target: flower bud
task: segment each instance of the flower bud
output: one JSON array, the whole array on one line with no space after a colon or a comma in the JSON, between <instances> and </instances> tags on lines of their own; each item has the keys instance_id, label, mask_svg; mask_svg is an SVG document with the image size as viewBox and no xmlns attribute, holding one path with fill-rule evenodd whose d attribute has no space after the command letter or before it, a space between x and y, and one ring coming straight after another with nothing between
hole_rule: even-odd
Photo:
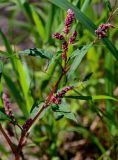
<instances>
[{"instance_id":1,"label":"flower bud","mask_svg":"<svg viewBox=\"0 0 118 160\"><path fill-rule=\"evenodd\" d=\"M64 36L57 32L58 33L54 33L52 36L52 37L57 39L60 40L64 40Z\"/></svg>"},{"instance_id":2,"label":"flower bud","mask_svg":"<svg viewBox=\"0 0 118 160\"><path fill-rule=\"evenodd\" d=\"M77 32L76 31L74 32L73 33L69 40L69 43L72 44L75 42L77 36Z\"/></svg>"},{"instance_id":3,"label":"flower bud","mask_svg":"<svg viewBox=\"0 0 118 160\"><path fill-rule=\"evenodd\" d=\"M97 28L99 29L95 30L95 32L99 39L105 38L107 35L107 30L110 28L114 28L114 26L112 24L108 23L104 24L102 24Z\"/></svg>"},{"instance_id":4,"label":"flower bud","mask_svg":"<svg viewBox=\"0 0 118 160\"><path fill-rule=\"evenodd\" d=\"M2 97L5 111L6 115L8 115L11 119L13 123L16 123L16 120L12 112L11 105L8 95L5 93L3 93Z\"/></svg>"}]
</instances>

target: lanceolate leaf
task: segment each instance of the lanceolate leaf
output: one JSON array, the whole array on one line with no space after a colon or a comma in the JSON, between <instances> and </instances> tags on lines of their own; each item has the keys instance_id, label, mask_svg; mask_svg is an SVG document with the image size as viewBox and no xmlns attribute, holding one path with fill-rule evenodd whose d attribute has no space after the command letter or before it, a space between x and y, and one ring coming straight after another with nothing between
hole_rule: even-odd
<instances>
[{"instance_id":1,"label":"lanceolate leaf","mask_svg":"<svg viewBox=\"0 0 118 160\"><path fill-rule=\"evenodd\" d=\"M79 99L82 100L96 100L94 101L99 100L107 100L105 99L112 100L118 102L118 99L115 98L110 96L104 95L98 95L94 96L65 96L65 98Z\"/></svg>"},{"instance_id":2,"label":"lanceolate leaf","mask_svg":"<svg viewBox=\"0 0 118 160\"><path fill-rule=\"evenodd\" d=\"M97 28L97 26L86 16L79 10L80 9L74 6L66 0L49 0L50 2L65 10L69 9L69 8L73 10L75 14L76 19L80 21L89 31L95 35L95 31ZM110 51L114 56L118 61L118 51L115 47L111 42L112 41L110 41L106 38L105 38L102 40L103 42Z\"/></svg>"},{"instance_id":3,"label":"lanceolate leaf","mask_svg":"<svg viewBox=\"0 0 118 160\"><path fill-rule=\"evenodd\" d=\"M68 78L70 78L78 67L82 60L86 54L88 50L92 45L92 42L91 44L84 46L80 51L79 49L73 52L75 53L72 53L72 56L76 54L75 58L68 72Z\"/></svg>"},{"instance_id":4,"label":"lanceolate leaf","mask_svg":"<svg viewBox=\"0 0 118 160\"><path fill-rule=\"evenodd\" d=\"M49 59L51 59L53 55L45 50L43 49L35 48L31 48L23 51L19 51L18 54L21 55L34 56L38 56L42 58Z\"/></svg>"}]
</instances>

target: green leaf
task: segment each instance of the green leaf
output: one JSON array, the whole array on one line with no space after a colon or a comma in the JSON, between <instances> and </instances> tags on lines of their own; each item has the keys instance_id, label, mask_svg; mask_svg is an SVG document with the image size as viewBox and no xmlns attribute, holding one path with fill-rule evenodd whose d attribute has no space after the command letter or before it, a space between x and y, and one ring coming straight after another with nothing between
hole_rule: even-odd
<instances>
[{"instance_id":1,"label":"green leaf","mask_svg":"<svg viewBox=\"0 0 118 160\"><path fill-rule=\"evenodd\" d=\"M95 35L95 31L97 28L97 26L86 16L76 7L74 6L66 0L47 0L59 7L65 10L69 9L69 8L73 10L75 14L76 19L80 21L93 35ZM113 56L118 60L118 51L115 47L111 42L112 41L110 41L106 38L102 39L103 42L110 51Z\"/></svg>"},{"instance_id":2,"label":"green leaf","mask_svg":"<svg viewBox=\"0 0 118 160\"><path fill-rule=\"evenodd\" d=\"M64 117L68 118L69 119L75 121L73 122L77 122L77 120L75 114L71 112L67 104L63 102L59 105L52 105L52 109L54 112L54 114L56 118L56 120L58 120Z\"/></svg>"},{"instance_id":3,"label":"green leaf","mask_svg":"<svg viewBox=\"0 0 118 160\"><path fill-rule=\"evenodd\" d=\"M9 42L4 34L1 30L0 28L0 36L1 36L5 46L8 53L8 55L12 54L12 49L9 43Z\"/></svg>"},{"instance_id":4,"label":"green leaf","mask_svg":"<svg viewBox=\"0 0 118 160\"><path fill-rule=\"evenodd\" d=\"M0 122L2 120L6 120L10 121L10 119L7 115L0 111Z\"/></svg>"},{"instance_id":5,"label":"green leaf","mask_svg":"<svg viewBox=\"0 0 118 160\"><path fill-rule=\"evenodd\" d=\"M50 59L54 56L52 54L43 49L35 48L31 48L23 51L19 51L18 54L21 55L34 56L38 56L42 58L49 59Z\"/></svg>"},{"instance_id":6,"label":"green leaf","mask_svg":"<svg viewBox=\"0 0 118 160\"><path fill-rule=\"evenodd\" d=\"M82 13L83 12L86 11L87 8L90 4L92 0L85 0L81 8Z\"/></svg>"},{"instance_id":7,"label":"green leaf","mask_svg":"<svg viewBox=\"0 0 118 160\"><path fill-rule=\"evenodd\" d=\"M104 95L98 95L94 96L65 96L65 98L79 99L82 100L95 100L93 101L100 100L107 100L105 99L112 100L118 102L118 99L115 98L110 96Z\"/></svg>"},{"instance_id":8,"label":"green leaf","mask_svg":"<svg viewBox=\"0 0 118 160\"><path fill-rule=\"evenodd\" d=\"M107 99L108 100L112 100L118 102L118 99L115 98L110 96L104 95L95 95L97 96L92 96L92 100L99 100L103 99L106 100Z\"/></svg>"},{"instance_id":9,"label":"green leaf","mask_svg":"<svg viewBox=\"0 0 118 160\"><path fill-rule=\"evenodd\" d=\"M45 43L46 37L44 26L39 16L33 7L31 7L32 16L34 21L36 25L37 30L39 34L42 39L43 43L44 41Z\"/></svg>"},{"instance_id":10,"label":"green leaf","mask_svg":"<svg viewBox=\"0 0 118 160\"><path fill-rule=\"evenodd\" d=\"M112 8L109 0L104 0L104 2L106 6L106 8L107 6L109 10L112 11Z\"/></svg>"},{"instance_id":11,"label":"green leaf","mask_svg":"<svg viewBox=\"0 0 118 160\"><path fill-rule=\"evenodd\" d=\"M88 45L86 45L80 50L78 49L72 53L71 58L74 56L75 58L67 74L68 78L69 79L73 74L80 64L82 60L91 46L92 46L92 43Z\"/></svg>"},{"instance_id":12,"label":"green leaf","mask_svg":"<svg viewBox=\"0 0 118 160\"><path fill-rule=\"evenodd\" d=\"M36 104L36 106L34 106L34 108L31 113L30 116L31 119L32 117L32 120L41 109L44 104L42 101L40 104ZM38 120L39 119L40 119L44 116L48 109L48 107L44 109L39 116Z\"/></svg>"},{"instance_id":13,"label":"green leaf","mask_svg":"<svg viewBox=\"0 0 118 160\"><path fill-rule=\"evenodd\" d=\"M21 90L23 94L23 97L25 104L26 107L24 108L27 108L27 111L30 112L33 101L33 100L30 93L29 92L29 85L30 79L29 81L27 74L28 76L28 71L26 71L24 66L20 59L18 58L17 57L14 61L14 62L17 72L18 79L20 86L22 90Z\"/></svg>"}]
</instances>

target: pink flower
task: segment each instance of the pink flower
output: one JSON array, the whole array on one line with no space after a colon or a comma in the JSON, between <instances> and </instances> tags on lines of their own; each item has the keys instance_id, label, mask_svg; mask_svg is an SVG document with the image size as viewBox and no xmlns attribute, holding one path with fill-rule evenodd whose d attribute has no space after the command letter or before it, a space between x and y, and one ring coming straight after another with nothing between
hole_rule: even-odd
<instances>
[{"instance_id":1,"label":"pink flower","mask_svg":"<svg viewBox=\"0 0 118 160\"><path fill-rule=\"evenodd\" d=\"M11 105L8 95L5 93L3 93L2 97L5 111L6 115L8 115L11 119L13 123L16 123L16 120L12 112Z\"/></svg>"},{"instance_id":2,"label":"pink flower","mask_svg":"<svg viewBox=\"0 0 118 160\"><path fill-rule=\"evenodd\" d=\"M52 96L50 102L57 104L60 104L61 103L61 99L57 98L56 96Z\"/></svg>"},{"instance_id":3,"label":"pink flower","mask_svg":"<svg viewBox=\"0 0 118 160\"><path fill-rule=\"evenodd\" d=\"M75 30L69 40L69 43L72 44L75 42L77 36L77 32Z\"/></svg>"},{"instance_id":4,"label":"pink flower","mask_svg":"<svg viewBox=\"0 0 118 160\"><path fill-rule=\"evenodd\" d=\"M66 35L69 33L71 24L73 23L74 19L74 12L70 9L68 9L66 18L64 24L64 30L63 30Z\"/></svg>"},{"instance_id":5,"label":"pink flower","mask_svg":"<svg viewBox=\"0 0 118 160\"><path fill-rule=\"evenodd\" d=\"M68 86L64 87L61 91L56 94L57 99L58 98L60 98L64 97L65 94L69 91L73 89L73 86Z\"/></svg>"},{"instance_id":6,"label":"pink flower","mask_svg":"<svg viewBox=\"0 0 118 160\"><path fill-rule=\"evenodd\" d=\"M62 45L62 48L65 54L68 50L68 44L65 40Z\"/></svg>"},{"instance_id":7,"label":"pink flower","mask_svg":"<svg viewBox=\"0 0 118 160\"><path fill-rule=\"evenodd\" d=\"M107 36L107 30L110 28L114 28L114 26L112 24L108 23L104 24L102 24L97 28L99 29L95 30L95 32L99 39L104 38Z\"/></svg>"},{"instance_id":8,"label":"pink flower","mask_svg":"<svg viewBox=\"0 0 118 160\"><path fill-rule=\"evenodd\" d=\"M60 40L64 40L64 36L57 32L58 33L54 33L52 36L52 37L57 39Z\"/></svg>"}]
</instances>

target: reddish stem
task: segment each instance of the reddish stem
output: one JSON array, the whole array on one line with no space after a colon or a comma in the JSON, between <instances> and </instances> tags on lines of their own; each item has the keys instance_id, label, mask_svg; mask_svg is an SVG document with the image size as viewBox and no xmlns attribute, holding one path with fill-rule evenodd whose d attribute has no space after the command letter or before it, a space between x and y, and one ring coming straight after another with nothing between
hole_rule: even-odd
<instances>
[{"instance_id":1,"label":"reddish stem","mask_svg":"<svg viewBox=\"0 0 118 160\"><path fill-rule=\"evenodd\" d=\"M0 129L5 138L11 149L14 155L16 153L16 149L14 145L11 141L9 137L4 130L1 124L0 125Z\"/></svg>"},{"instance_id":2,"label":"reddish stem","mask_svg":"<svg viewBox=\"0 0 118 160\"><path fill-rule=\"evenodd\" d=\"M45 103L36 115L32 121L32 122L28 129L27 130L27 131L23 131L18 145L18 152L20 153L22 149L25 137L27 136L28 131L34 123L42 112L43 112L44 109L47 108L50 102L50 100L52 96L55 92L64 74L66 74L66 72L62 72L62 73L59 78L52 90L48 97L47 98Z\"/></svg>"}]
</instances>

